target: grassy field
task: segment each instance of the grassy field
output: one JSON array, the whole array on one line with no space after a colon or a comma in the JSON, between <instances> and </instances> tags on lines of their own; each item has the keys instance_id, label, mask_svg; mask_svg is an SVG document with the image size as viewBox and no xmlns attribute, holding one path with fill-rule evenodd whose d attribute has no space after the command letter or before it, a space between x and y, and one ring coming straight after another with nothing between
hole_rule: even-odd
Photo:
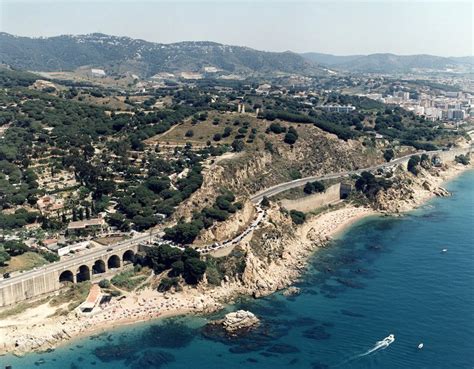
<instances>
[{"instance_id":1,"label":"grassy field","mask_svg":"<svg viewBox=\"0 0 474 369\"><path fill-rule=\"evenodd\" d=\"M48 263L42 256L37 253L33 252L27 252L21 255L13 257L8 263L8 265L0 268L0 273L12 272L16 271L27 270L37 267L41 266Z\"/></svg>"},{"instance_id":2,"label":"grassy field","mask_svg":"<svg viewBox=\"0 0 474 369\"><path fill-rule=\"evenodd\" d=\"M176 145L184 145L188 142L197 145L205 145L209 140L214 144L231 144L239 134L238 130L244 127L244 122L248 123L247 131L240 134L245 142L250 135L253 128L257 129L257 134L264 132L267 126L266 122L262 120L258 120L254 115L246 114L228 113L210 112L206 120L195 123L190 119L173 127L168 131L163 134L152 137L144 142L149 144ZM218 141L214 140L214 135L219 134L223 135L224 131L227 127L232 130L228 137L223 137ZM190 136L188 132L193 132Z\"/></svg>"},{"instance_id":3,"label":"grassy field","mask_svg":"<svg viewBox=\"0 0 474 369\"><path fill-rule=\"evenodd\" d=\"M136 271L133 269L122 272L116 275L111 279L111 283L115 286L119 288L127 291L131 291L138 287L142 283L144 282L150 273L150 270L147 268L143 268L139 271Z\"/></svg>"},{"instance_id":4,"label":"grassy field","mask_svg":"<svg viewBox=\"0 0 474 369\"><path fill-rule=\"evenodd\" d=\"M113 110L126 110L132 108L132 106L127 104L119 98L114 96L96 97L86 94L80 94L74 99L77 101L81 101L88 104L95 105L100 107L104 107Z\"/></svg>"}]
</instances>

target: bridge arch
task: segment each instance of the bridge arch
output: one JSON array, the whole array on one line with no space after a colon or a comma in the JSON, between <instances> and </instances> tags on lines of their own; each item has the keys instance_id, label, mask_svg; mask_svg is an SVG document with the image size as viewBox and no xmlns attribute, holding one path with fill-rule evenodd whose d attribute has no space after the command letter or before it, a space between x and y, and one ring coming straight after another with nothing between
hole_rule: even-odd
<instances>
[{"instance_id":1,"label":"bridge arch","mask_svg":"<svg viewBox=\"0 0 474 369\"><path fill-rule=\"evenodd\" d=\"M121 259L116 255L112 255L108 258L107 265L109 269L114 268L120 268L121 266Z\"/></svg>"},{"instance_id":2,"label":"bridge arch","mask_svg":"<svg viewBox=\"0 0 474 369\"><path fill-rule=\"evenodd\" d=\"M77 283L82 282L92 279L91 278L90 268L86 265L81 265L78 269L76 276Z\"/></svg>"},{"instance_id":3,"label":"bridge arch","mask_svg":"<svg viewBox=\"0 0 474 369\"><path fill-rule=\"evenodd\" d=\"M105 262L101 259L99 259L95 261L92 267L92 274L96 274L105 273L106 271L106 266Z\"/></svg>"},{"instance_id":4,"label":"bridge arch","mask_svg":"<svg viewBox=\"0 0 474 369\"><path fill-rule=\"evenodd\" d=\"M133 250L128 250L123 253L122 260L124 264L127 263L134 263L135 261L135 254Z\"/></svg>"},{"instance_id":5,"label":"bridge arch","mask_svg":"<svg viewBox=\"0 0 474 369\"><path fill-rule=\"evenodd\" d=\"M59 282L62 283L66 283L71 282L69 283L74 283L74 274L69 270L64 270L59 276Z\"/></svg>"}]
</instances>

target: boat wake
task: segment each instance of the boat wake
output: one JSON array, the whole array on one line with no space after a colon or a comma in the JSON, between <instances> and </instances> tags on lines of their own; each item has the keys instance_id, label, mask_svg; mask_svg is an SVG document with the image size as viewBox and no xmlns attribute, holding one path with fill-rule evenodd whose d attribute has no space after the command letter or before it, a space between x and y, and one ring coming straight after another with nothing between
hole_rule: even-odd
<instances>
[{"instance_id":1,"label":"boat wake","mask_svg":"<svg viewBox=\"0 0 474 369\"><path fill-rule=\"evenodd\" d=\"M341 363L335 366L337 367L364 356L370 355L378 351L383 350L390 346L395 340L395 336L392 334L389 335L382 340L381 341L377 341L373 347L367 351L363 353L353 356Z\"/></svg>"},{"instance_id":2,"label":"boat wake","mask_svg":"<svg viewBox=\"0 0 474 369\"><path fill-rule=\"evenodd\" d=\"M393 334L390 334L390 335L386 337L382 340L381 341L377 341L373 348L372 348L364 353L358 355L355 357L361 357L369 355L377 351L382 350L386 348L395 341L395 338Z\"/></svg>"}]
</instances>

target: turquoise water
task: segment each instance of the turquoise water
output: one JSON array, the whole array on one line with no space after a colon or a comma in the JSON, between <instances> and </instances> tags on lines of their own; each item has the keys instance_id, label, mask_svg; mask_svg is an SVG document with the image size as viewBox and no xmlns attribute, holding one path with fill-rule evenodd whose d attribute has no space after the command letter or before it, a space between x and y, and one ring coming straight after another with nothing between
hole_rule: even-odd
<instances>
[{"instance_id":1,"label":"turquoise water","mask_svg":"<svg viewBox=\"0 0 474 369\"><path fill-rule=\"evenodd\" d=\"M217 368L235 369L250 368L384 368L388 369L403 368L473 368L474 364L474 230L474 171L470 171L449 184L449 188L453 193L452 197L433 200L420 209L402 218L369 218L354 226L330 247L317 253L312 259L310 268L297 286L301 288L301 295L289 298L278 294L260 300L243 300L229 309L243 308L251 310L262 319L262 328L239 339L230 340L203 328L207 320L219 316L172 319L121 328L110 333L75 341L50 353L28 355L24 358L0 357L0 369L12 364L13 369L40 368L48 369L91 368L137 369L160 368ZM363 355L389 334L395 334L395 341L386 348ZM421 341L425 345L421 351L416 348Z\"/></svg>"}]
</instances>

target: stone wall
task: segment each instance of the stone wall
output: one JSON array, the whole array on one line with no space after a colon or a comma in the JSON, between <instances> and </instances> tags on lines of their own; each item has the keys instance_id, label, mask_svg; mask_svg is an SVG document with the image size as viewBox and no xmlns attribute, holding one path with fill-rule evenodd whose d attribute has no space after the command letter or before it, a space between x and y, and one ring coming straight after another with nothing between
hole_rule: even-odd
<instances>
[{"instance_id":1,"label":"stone wall","mask_svg":"<svg viewBox=\"0 0 474 369\"><path fill-rule=\"evenodd\" d=\"M327 188L325 192L310 195L297 199L291 200L285 199L280 201L280 205L284 208L288 210L296 210L304 212L308 212L316 209L323 206L340 200L341 183L337 183Z\"/></svg>"},{"instance_id":2,"label":"stone wall","mask_svg":"<svg viewBox=\"0 0 474 369\"><path fill-rule=\"evenodd\" d=\"M44 294L46 294L58 290L60 287L57 271L53 271L35 277L4 286L0 290L0 307L6 306Z\"/></svg>"}]
</instances>

